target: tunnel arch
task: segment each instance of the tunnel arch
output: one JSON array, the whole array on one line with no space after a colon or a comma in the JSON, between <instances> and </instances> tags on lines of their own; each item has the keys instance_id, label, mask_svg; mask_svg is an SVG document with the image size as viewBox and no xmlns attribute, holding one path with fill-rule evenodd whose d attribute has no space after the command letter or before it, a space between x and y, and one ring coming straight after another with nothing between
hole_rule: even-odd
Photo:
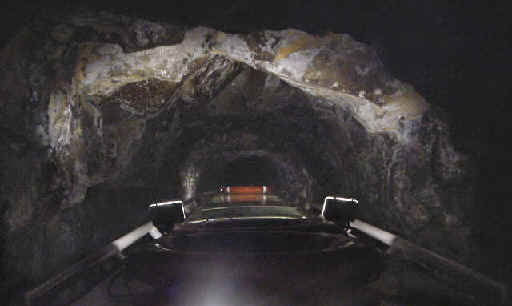
<instances>
[{"instance_id":1,"label":"tunnel arch","mask_svg":"<svg viewBox=\"0 0 512 306\"><path fill-rule=\"evenodd\" d=\"M319 134L296 152L307 155L303 160L320 187L314 193L316 203L327 193L342 193L357 197L368 204L363 216L369 220L386 219L390 229L408 235L423 235L428 243L431 234L425 230L425 224L437 218L436 208L442 199L436 195L444 193L431 178L436 168L428 164L437 163L452 168L450 163L455 160L466 163L466 156L434 153L432 144L449 137L446 132L447 128L436 112L411 86L390 77L368 47L344 35L316 38L294 30L263 33L263 41L252 42L253 36L220 33L207 28L196 28L187 32L180 44L169 47L159 47L141 52L126 53L115 46L104 45L97 49L89 49L84 53L84 57L100 59L86 64L78 89L81 94L93 96L108 96L124 85L152 78L160 82L169 82L176 87L170 98L161 100L156 112L145 113L146 117L157 118L161 112L176 108L188 136L196 141L205 134L199 130L205 127L202 116L212 116L222 120L231 116L232 129L244 129L244 119L249 124L255 117L243 115L255 113L280 115L285 125L275 125L287 129L295 125L304 125L300 120L287 121L286 118L305 118L316 115L329 127L323 135ZM291 108L267 106L262 101L294 101L287 106L307 106L315 112L286 114ZM444 185L455 186L448 182L468 174L449 170L443 174ZM269 50L265 40L277 39L277 45L266 54L261 54L261 50ZM442 140L444 152L456 152L448 140ZM467 234L463 237L446 230L458 242L470 239ZM448 217L442 221L445 229L454 225L445 223L454 218ZM307 142L307 137L297 138L299 146ZM175 139L182 150L181 141L192 141L179 137ZM114 73L111 69L120 65L126 67ZM447 217L456 214L454 209L446 211ZM435 159L424 158L432 154L439 154ZM280 98L282 94L294 97L287 99ZM174 58L171 66L164 60ZM464 221L456 224L465 229ZM460 253L456 248L451 248L451 252ZM454 201L469 201L464 197ZM137 62L138 66L134 69L132 62ZM153 60L144 61L148 55ZM458 198L452 193L450 199Z\"/></svg>"},{"instance_id":2,"label":"tunnel arch","mask_svg":"<svg viewBox=\"0 0 512 306\"><path fill-rule=\"evenodd\" d=\"M72 235L88 227L67 221L64 211L81 211L81 205L106 208L112 196L119 205L132 205L125 191L137 189L141 198L180 195L180 172L193 151L208 151L209 137L242 131L267 140L267 145L238 147L238 152L264 150L267 158L290 166L298 178L309 176L312 182L310 196L317 202L327 192L338 192L359 198L365 204L364 217L369 221L409 238L413 237L423 245L458 258L467 257L472 246L471 229L467 216L474 204L472 161L453 146L446 120L410 86L390 76L382 66L372 49L344 34L313 35L292 29L244 34L229 34L202 27L188 29L126 18L123 25L118 25L119 15L78 15L30 26L3 52L2 61L6 64L0 79L9 81L1 93L8 105L20 111L4 120L27 132L26 140L7 149L25 158L12 157L6 176L28 188L10 185L5 199L10 241L14 242L7 251L8 260L16 263L13 275L44 279L57 264L41 265L37 272L17 259L25 246L17 242L35 240L42 246L52 237L79 241L80 237L59 233L59 226L68 226ZM142 27L163 34L149 43L136 40L148 34L138 32ZM43 251L28 254L28 261L33 263L45 257ZM18 52L18 46L46 46L34 52ZM68 29L56 40L40 33L61 33L62 28ZM116 230L105 230L103 239L113 238ZM90 217L102 210L91 209L85 211ZM141 207L137 212L124 211L132 216L144 213ZM37 189L31 187L33 182L46 182ZM51 233L45 236L32 237L33 232ZM63 262L69 254L62 254L55 262ZM93 193L97 202L87 197ZM109 28L97 25L117 25ZM219 153L219 159L228 159Z\"/></svg>"},{"instance_id":3,"label":"tunnel arch","mask_svg":"<svg viewBox=\"0 0 512 306\"><path fill-rule=\"evenodd\" d=\"M227 183L224 176L226 169L231 165L245 161L254 160L264 165L273 172L274 177L270 177L268 173L264 175L268 181L283 198L309 207L313 201L313 187L317 184L296 152L284 152L278 151L261 136L248 133L234 132L213 137L209 141L197 144L190 151L180 171L183 194L186 199L198 193L217 189L222 184ZM250 183L251 179L245 182Z\"/></svg>"}]
</instances>

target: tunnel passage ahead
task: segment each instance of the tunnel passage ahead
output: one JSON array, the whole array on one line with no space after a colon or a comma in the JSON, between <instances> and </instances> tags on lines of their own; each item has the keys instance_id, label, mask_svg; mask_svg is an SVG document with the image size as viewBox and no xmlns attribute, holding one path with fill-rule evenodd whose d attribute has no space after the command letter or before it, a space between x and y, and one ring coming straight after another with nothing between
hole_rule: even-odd
<instances>
[{"instance_id":1,"label":"tunnel passage ahead","mask_svg":"<svg viewBox=\"0 0 512 306\"><path fill-rule=\"evenodd\" d=\"M134 224L151 200L168 197L187 197L184 177L197 177L189 191L210 187L222 167L215 162L259 157L273 160L282 189L292 196L299 195L314 205L328 193L340 193L356 197L364 204L364 218L441 253L468 263L476 262L479 252L471 237L472 225L470 219L474 203L472 161L452 146L447 123L412 87L390 76L372 49L344 34L311 35L297 30L268 31L246 34L229 34L203 27L189 28L109 15L80 14L40 21L37 26L31 25L2 51L2 102L1 122L8 122L16 143L3 151L2 199L6 231L4 259L6 273L18 282L38 282ZM105 220L96 217L103 214L113 217Z\"/></svg>"},{"instance_id":2,"label":"tunnel passage ahead","mask_svg":"<svg viewBox=\"0 0 512 306\"><path fill-rule=\"evenodd\" d=\"M317 186L309 172L307 167L294 142L287 143L281 142L279 146L272 137L245 132L225 132L206 137L187 154L186 160L182 165L180 173L182 184L183 193L187 199L201 192L217 190L222 186L231 185L235 186L244 185L263 185L270 186L284 198L295 202L312 203L312 188ZM243 127L247 128L250 124L244 124ZM233 121L229 126L234 126Z\"/></svg>"},{"instance_id":3,"label":"tunnel passage ahead","mask_svg":"<svg viewBox=\"0 0 512 306\"><path fill-rule=\"evenodd\" d=\"M273 180L277 179L277 172L270 162L260 158L256 158L241 158L226 165L223 176L222 185L227 186L231 185L254 186L271 186Z\"/></svg>"}]
</instances>

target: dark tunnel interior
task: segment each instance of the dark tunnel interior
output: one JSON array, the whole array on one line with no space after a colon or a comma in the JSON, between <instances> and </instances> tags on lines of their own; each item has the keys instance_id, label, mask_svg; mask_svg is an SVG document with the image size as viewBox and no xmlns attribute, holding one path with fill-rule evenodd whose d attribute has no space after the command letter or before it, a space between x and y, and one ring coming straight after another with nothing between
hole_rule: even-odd
<instances>
[{"instance_id":1,"label":"dark tunnel interior","mask_svg":"<svg viewBox=\"0 0 512 306\"><path fill-rule=\"evenodd\" d=\"M131 253L111 250L112 242L151 220L148 205L171 200L184 200L187 214L197 206L193 199L223 186L265 186L296 209L319 215L326 195L358 199L358 219L396 236L397 246L386 246L354 230L355 240L331 240L331 233L302 232L289 234L290 250L306 250L320 240L322 248L358 245L358 240L372 251L354 251L355 262L347 268L361 271L358 287L321 287L312 275L321 270L324 280L334 280L341 266L330 270L331 258L282 256L282 271L265 261L244 262L236 269L225 257L207 265L208 292L230 292L234 300L210 300L212 305L244 304L244 297L232 292L249 286L246 278L233 288L222 287L217 272L246 270L257 276L273 275L269 285L291 284L287 303L340 304L322 297L334 292L348 305L499 305L496 290L512 286L509 207L501 198L507 198L510 161L506 148L510 91L507 78L510 44L504 38L511 28L499 5L402 3L398 1L285 1L277 3L239 0L199 6L199 1L173 1L173 10L92 2L78 5L64 4L8 3L0 44L0 238L1 252L0 305L51 305L26 302L30 291L82 261L110 258L81 277L69 281L75 289L57 290L67 304L78 306L100 303L91 297ZM271 240L272 248L287 246L284 234L244 236L244 230L217 237L206 234L198 240L213 246L247 246L253 241ZM275 287L264 292L269 305L284 305ZM449 267L469 266L472 278L460 279ZM417 262L429 252L450 260ZM177 285L167 291L189 293L190 288ZM150 231L133 245L152 242ZM423 249L404 257L411 243ZM199 294L193 305L210 305ZM482 19L475 23L473 17L481 13ZM377 270L378 276L361 276ZM313 272L312 263L323 263ZM130 302L144 305L144 298ZM145 263L159 260L149 256ZM143 284L133 284L144 292Z\"/></svg>"},{"instance_id":2,"label":"dark tunnel interior","mask_svg":"<svg viewBox=\"0 0 512 306\"><path fill-rule=\"evenodd\" d=\"M213 178L217 179L216 183L219 186L272 186L278 175L277 171L271 161L260 157L242 157L227 164L222 172L217 175L213 174ZM208 190L202 188L201 183L199 189Z\"/></svg>"}]
</instances>

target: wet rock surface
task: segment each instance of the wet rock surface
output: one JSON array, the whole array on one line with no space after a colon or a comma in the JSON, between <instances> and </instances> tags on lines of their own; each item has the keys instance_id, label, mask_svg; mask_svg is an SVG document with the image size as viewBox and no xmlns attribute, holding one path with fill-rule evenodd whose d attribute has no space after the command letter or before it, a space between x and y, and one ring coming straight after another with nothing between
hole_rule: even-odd
<instances>
[{"instance_id":1,"label":"wet rock surface","mask_svg":"<svg viewBox=\"0 0 512 306\"><path fill-rule=\"evenodd\" d=\"M372 49L345 34L313 35L294 29L237 34L229 34L210 28L173 25L105 13L81 13L75 15L41 18L24 28L1 52L0 128L3 146L0 150L2 226L5 231L2 262L5 278L15 287L40 282L94 248L100 246L141 222L145 215L145 206L152 200L173 197L187 197L221 183L218 179L229 164L245 158L256 158L278 171L267 183L277 186L285 197L302 202L309 207L318 207L323 197L332 193L357 197L362 204L362 218L461 262L476 266L482 251L472 238L476 175L474 161L454 147L447 121L438 109L429 105L413 87L390 76Z\"/></svg>"}]
</instances>

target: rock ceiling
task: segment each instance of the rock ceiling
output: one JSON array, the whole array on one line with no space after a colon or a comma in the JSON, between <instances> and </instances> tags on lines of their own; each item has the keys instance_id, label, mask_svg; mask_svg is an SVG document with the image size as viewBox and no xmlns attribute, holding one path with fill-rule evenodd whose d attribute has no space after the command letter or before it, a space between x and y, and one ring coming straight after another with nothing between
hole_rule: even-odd
<instances>
[{"instance_id":1,"label":"rock ceiling","mask_svg":"<svg viewBox=\"0 0 512 306\"><path fill-rule=\"evenodd\" d=\"M456 150L450 140L447 122L409 85L390 76L372 49L344 34L311 35L297 30L265 31L247 34L231 34L204 27L189 28L104 13L87 13L43 18L28 26L1 52L0 120L11 145L1 152L8 179L2 187L2 196L7 206L6 219L13 242L26 236L24 229L32 224L51 227L62 218L62 209L81 209L79 204L90 203L87 197L108 184L112 189L102 195L106 199L116 187L122 199L123 190L142 188L180 194L189 172L206 171L215 164L221 165L239 157L258 156L271 161L279 170L279 185L289 187L288 194L300 194L303 199L316 201L327 193L340 192L356 196L368 205L364 212L366 218L407 237L415 237L426 246L461 258L471 256L469 209L472 205L474 176L471 159ZM27 176L34 182L45 181L27 193ZM9 254L15 254L18 244L13 244Z\"/></svg>"}]
</instances>

